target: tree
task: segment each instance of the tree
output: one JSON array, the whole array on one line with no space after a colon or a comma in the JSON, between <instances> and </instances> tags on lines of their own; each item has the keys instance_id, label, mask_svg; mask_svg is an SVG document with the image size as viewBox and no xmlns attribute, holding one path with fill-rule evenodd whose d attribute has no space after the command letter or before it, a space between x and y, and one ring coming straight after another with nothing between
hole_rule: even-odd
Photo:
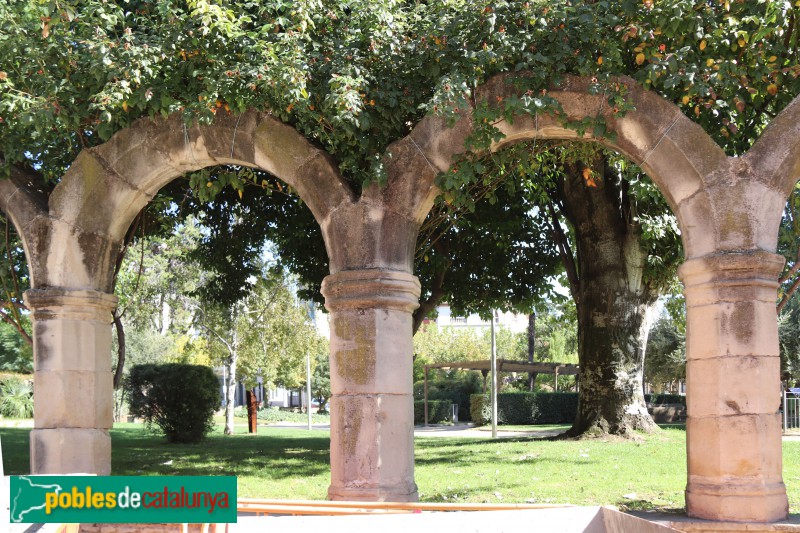
<instances>
[{"instance_id":1,"label":"tree","mask_svg":"<svg viewBox=\"0 0 800 533\"><path fill-rule=\"evenodd\" d=\"M686 378L685 334L681 332L668 314L664 313L657 319L652 327L648 338L647 355L645 362L645 369L646 381L652 384L657 390L668 391L673 390L675 383Z\"/></svg>"},{"instance_id":2,"label":"tree","mask_svg":"<svg viewBox=\"0 0 800 533\"><path fill-rule=\"evenodd\" d=\"M624 73L677 103L733 155L745 150L772 116L798 94L798 7L784 2L697 3L680 0L657 2L431 2L412 4L390 0L329 5L314 1L290 7L281 2L229 2L224 9L201 1L182 4L166 0L118 5L97 1L50 4L14 3L0 6L0 17L13 23L16 31L0 40L0 56L13 59L2 73L0 152L5 172L45 186L56 182L81 148L97 144L138 117L182 113L187 122L211 120L216 113L238 113L248 108L268 109L330 153L353 189L383 180L381 157L389 143L404 136L425 113L452 118L458 113L471 112L476 131L467 148L480 154L500 135L494 125L500 117L558 112L558 105L546 92L565 74L593 76L617 113L625 113L624 87L611 77ZM470 211L496 176L488 176L483 160L463 161L441 176L438 185L457 212ZM518 80L523 98L472 107L475 87L496 73L527 70ZM216 192L227 184L239 186L228 171L207 182L201 172L192 183ZM599 120L570 125L579 132L589 129L602 136L606 125ZM438 295L433 282L423 301ZM447 264L446 254L441 262L429 257L432 266Z\"/></svg>"},{"instance_id":3,"label":"tree","mask_svg":"<svg viewBox=\"0 0 800 533\"><path fill-rule=\"evenodd\" d=\"M318 407L318 413L327 413L327 403L331 396L330 381L330 363L327 353L318 353L315 357L315 364L312 376L312 396L319 402Z\"/></svg>"}]
</instances>

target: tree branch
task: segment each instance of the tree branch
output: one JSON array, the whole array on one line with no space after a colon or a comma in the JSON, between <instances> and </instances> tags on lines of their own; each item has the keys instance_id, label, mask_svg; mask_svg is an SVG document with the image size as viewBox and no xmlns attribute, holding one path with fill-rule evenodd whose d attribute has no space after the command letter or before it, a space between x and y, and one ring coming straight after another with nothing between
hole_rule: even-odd
<instances>
[{"instance_id":1,"label":"tree branch","mask_svg":"<svg viewBox=\"0 0 800 533\"><path fill-rule=\"evenodd\" d=\"M112 315L117 334L118 344L118 360L113 379L113 386L116 391L121 385L126 355L126 348L124 327L121 319L122 317L115 311Z\"/></svg>"},{"instance_id":2,"label":"tree branch","mask_svg":"<svg viewBox=\"0 0 800 533\"><path fill-rule=\"evenodd\" d=\"M777 305L776 310L778 314L780 314L791 298L800 287L800 275L792 284L789 288L785 293Z\"/></svg>"},{"instance_id":3,"label":"tree branch","mask_svg":"<svg viewBox=\"0 0 800 533\"><path fill-rule=\"evenodd\" d=\"M570 291L576 304L579 302L580 296L579 288L580 284L580 280L575 262L575 259L569 244L568 240L561 227L559 217L555 210L552 200L547 204L551 229L554 236L565 270L570 287Z\"/></svg>"},{"instance_id":4,"label":"tree branch","mask_svg":"<svg viewBox=\"0 0 800 533\"><path fill-rule=\"evenodd\" d=\"M0 319L14 327L17 332L21 335L28 345L32 345L33 344L31 336L25 331L23 327L7 314L4 310L0 309Z\"/></svg>"},{"instance_id":5,"label":"tree branch","mask_svg":"<svg viewBox=\"0 0 800 533\"><path fill-rule=\"evenodd\" d=\"M798 248L797 256L794 265L783 275L778 280L779 284L785 283L795 275L800 269L800 248Z\"/></svg>"}]
</instances>

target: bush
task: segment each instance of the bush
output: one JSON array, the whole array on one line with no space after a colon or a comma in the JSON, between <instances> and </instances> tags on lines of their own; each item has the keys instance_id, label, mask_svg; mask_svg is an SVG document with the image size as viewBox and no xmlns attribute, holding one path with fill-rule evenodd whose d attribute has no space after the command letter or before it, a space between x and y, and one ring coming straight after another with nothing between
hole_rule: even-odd
<instances>
[{"instance_id":1,"label":"bush","mask_svg":"<svg viewBox=\"0 0 800 533\"><path fill-rule=\"evenodd\" d=\"M32 418L34 409L33 390L33 383L30 377L23 376L12 374L7 374L0 377L0 415L11 418Z\"/></svg>"},{"instance_id":2,"label":"bush","mask_svg":"<svg viewBox=\"0 0 800 533\"><path fill-rule=\"evenodd\" d=\"M578 393L543 393L516 392L498 394L498 424L514 424L521 425L570 423L574 421L577 410ZM471 413L473 422L484 424L491 421L491 401L489 395L476 394L471 396Z\"/></svg>"},{"instance_id":3,"label":"bush","mask_svg":"<svg viewBox=\"0 0 800 533\"><path fill-rule=\"evenodd\" d=\"M220 405L219 382L210 367L174 363L157 365L151 364L133 366L125 384L128 391L130 411L133 415L143 418L148 425L157 425L163 432L169 442L191 443L201 441L213 427L213 414Z\"/></svg>"},{"instance_id":4,"label":"bush","mask_svg":"<svg viewBox=\"0 0 800 533\"><path fill-rule=\"evenodd\" d=\"M482 387L482 381L479 374L471 372L449 378L428 379L428 401L435 400L445 401L459 405L458 417L461 422L471 420L470 411L470 396L479 393ZM414 400L424 400L424 381L419 381L414 384Z\"/></svg>"},{"instance_id":5,"label":"bush","mask_svg":"<svg viewBox=\"0 0 800 533\"><path fill-rule=\"evenodd\" d=\"M686 398L684 395L663 393L661 394L646 394L644 395L646 403L656 405L683 404L681 405L686 405Z\"/></svg>"},{"instance_id":6,"label":"bush","mask_svg":"<svg viewBox=\"0 0 800 533\"><path fill-rule=\"evenodd\" d=\"M445 400L428 400L428 422L433 423L450 422L452 414L451 407L453 402ZM414 401L414 423L417 425L424 424L424 401Z\"/></svg>"}]
</instances>

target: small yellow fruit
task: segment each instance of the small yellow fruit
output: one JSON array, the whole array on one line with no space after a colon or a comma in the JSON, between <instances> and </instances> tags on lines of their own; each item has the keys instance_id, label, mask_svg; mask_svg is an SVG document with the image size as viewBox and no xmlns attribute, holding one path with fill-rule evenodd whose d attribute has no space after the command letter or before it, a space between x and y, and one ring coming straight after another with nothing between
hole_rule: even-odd
<instances>
[{"instance_id":1,"label":"small yellow fruit","mask_svg":"<svg viewBox=\"0 0 800 533\"><path fill-rule=\"evenodd\" d=\"M690 102L690 98L688 95L685 95L684 97L683 95L682 102L685 106L686 105Z\"/></svg>"},{"instance_id":2,"label":"small yellow fruit","mask_svg":"<svg viewBox=\"0 0 800 533\"><path fill-rule=\"evenodd\" d=\"M710 67L714 65L715 60L710 58L706 60L707 67Z\"/></svg>"},{"instance_id":3,"label":"small yellow fruit","mask_svg":"<svg viewBox=\"0 0 800 533\"><path fill-rule=\"evenodd\" d=\"M704 39L700 41L699 48L702 52L707 46L707 41Z\"/></svg>"},{"instance_id":4,"label":"small yellow fruit","mask_svg":"<svg viewBox=\"0 0 800 533\"><path fill-rule=\"evenodd\" d=\"M597 60L597 64L600 65L604 64L603 63L603 57L601 56L599 56Z\"/></svg>"},{"instance_id":5,"label":"small yellow fruit","mask_svg":"<svg viewBox=\"0 0 800 533\"><path fill-rule=\"evenodd\" d=\"M645 60L645 55L641 52L637 54L635 60L637 65L641 65L643 64Z\"/></svg>"},{"instance_id":6,"label":"small yellow fruit","mask_svg":"<svg viewBox=\"0 0 800 533\"><path fill-rule=\"evenodd\" d=\"M778 89L777 85L773 83L767 86L767 91L770 95L774 96L778 93Z\"/></svg>"}]
</instances>

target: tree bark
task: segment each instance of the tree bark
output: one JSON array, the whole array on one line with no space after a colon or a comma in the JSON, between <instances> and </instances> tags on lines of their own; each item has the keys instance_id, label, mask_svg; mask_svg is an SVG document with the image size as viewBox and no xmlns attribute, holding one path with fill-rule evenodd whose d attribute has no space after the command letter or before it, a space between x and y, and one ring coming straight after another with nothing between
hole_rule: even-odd
<instances>
[{"instance_id":1,"label":"tree bark","mask_svg":"<svg viewBox=\"0 0 800 533\"><path fill-rule=\"evenodd\" d=\"M535 355L535 344L536 334L535 330L536 324L536 317L535 310L529 314L528 321L527 339L528 341L528 362L533 363ZM529 372L528 379L529 391L533 392L535 387L535 381L538 373L533 372Z\"/></svg>"},{"instance_id":2,"label":"tree bark","mask_svg":"<svg viewBox=\"0 0 800 533\"><path fill-rule=\"evenodd\" d=\"M651 312L658 295L643 277L648 255L643 245L641 227L636 223L628 196L626 182L617 180L602 158L591 170L593 179L586 179L585 168L567 168L560 189L564 213L574 230L577 253L577 294L573 294L577 306L580 377L578 412L572 428L567 432L568 436L605 433L627 436L634 430L652 431L657 428L647 411L643 393L643 365Z\"/></svg>"},{"instance_id":3,"label":"tree bark","mask_svg":"<svg viewBox=\"0 0 800 533\"><path fill-rule=\"evenodd\" d=\"M232 435L234 432L234 413L236 386L237 358L238 359L235 348L229 350L229 356L226 362L227 370L227 381L226 385L227 399L225 410L225 420L224 435Z\"/></svg>"},{"instance_id":4,"label":"tree bark","mask_svg":"<svg viewBox=\"0 0 800 533\"><path fill-rule=\"evenodd\" d=\"M119 389L122 383L124 368L126 357L126 341L122 317L115 311L113 314L113 322L116 328L118 344L118 359L113 378L113 386L115 390Z\"/></svg>"}]
</instances>

